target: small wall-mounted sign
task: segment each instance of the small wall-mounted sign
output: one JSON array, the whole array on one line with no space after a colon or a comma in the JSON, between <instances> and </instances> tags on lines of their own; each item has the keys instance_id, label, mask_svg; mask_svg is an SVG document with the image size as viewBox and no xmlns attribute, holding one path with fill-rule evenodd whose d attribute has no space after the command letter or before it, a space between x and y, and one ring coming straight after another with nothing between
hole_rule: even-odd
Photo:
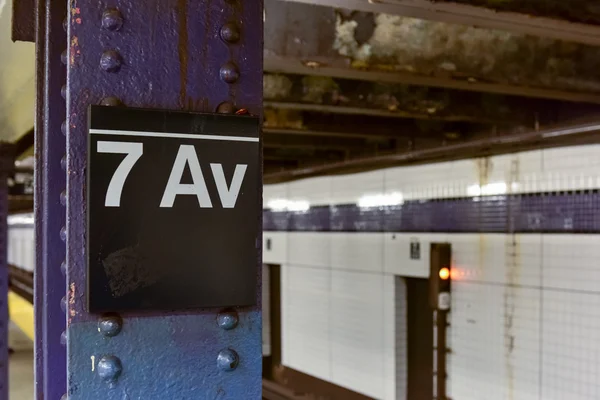
<instances>
[{"instance_id":1,"label":"small wall-mounted sign","mask_svg":"<svg viewBox=\"0 0 600 400\"><path fill-rule=\"evenodd\" d=\"M416 238L411 238L410 249L410 259L415 260L419 260L421 255L420 248L420 243L418 239Z\"/></svg>"},{"instance_id":2,"label":"small wall-mounted sign","mask_svg":"<svg viewBox=\"0 0 600 400\"><path fill-rule=\"evenodd\" d=\"M90 108L87 194L88 228L88 308L90 312L151 310L156 311L215 307L256 305L258 244L261 239L259 226L261 188L260 121L254 117L96 106Z\"/></svg>"}]
</instances>

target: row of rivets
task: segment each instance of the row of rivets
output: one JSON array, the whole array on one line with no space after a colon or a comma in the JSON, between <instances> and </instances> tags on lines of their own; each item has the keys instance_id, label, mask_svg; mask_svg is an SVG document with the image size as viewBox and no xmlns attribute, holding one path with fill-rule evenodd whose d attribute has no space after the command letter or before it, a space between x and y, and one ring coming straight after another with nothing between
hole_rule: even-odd
<instances>
[{"instance_id":1,"label":"row of rivets","mask_svg":"<svg viewBox=\"0 0 600 400\"><path fill-rule=\"evenodd\" d=\"M217 356L217 368L223 371L233 371L239 366L239 356L237 352L230 348L225 348L220 351ZM238 326L239 320L238 313L234 310L225 310L217 315L217 324L221 329L228 330L233 330ZM221 66L219 73L220 79L229 84L234 84L240 79L240 72L236 64L231 60ZM220 30L220 36L223 41L229 45L237 43L241 37L240 31L238 25L234 22L230 22L223 25ZM217 107L216 112L224 114L233 114L236 108L232 102L226 101L221 103ZM227 0L230 4L233 1Z\"/></svg>"},{"instance_id":2,"label":"row of rivets","mask_svg":"<svg viewBox=\"0 0 600 400\"><path fill-rule=\"evenodd\" d=\"M239 361L239 357L236 351L229 348L227 348L220 351L217 357L217 367L223 371L231 371L237 368ZM238 325L239 321L239 317L237 312L233 310L227 310L218 314L217 319L217 324L221 329L228 330L234 330Z\"/></svg>"},{"instance_id":3,"label":"row of rivets","mask_svg":"<svg viewBox=\"0 0 600 400\"><path fill-rule=\"evenodd\" d=\"M220 30L220 36L223 41L229 44L233 44L239 41L241 36L240 31L237 24L233 22L230 22L223 25ZM238 81L240 77L240 73L238 68L236 64L231 61L229 61L221 66L219 73L222 80L227 83L232 84Z\"/></svg>"},{"instance_id":4,"label":"row of rivets","mask_svg":"<svg viewBox=\"0 0 600 400\"><path fill-rule=\"evenodd\" d=\"M122 59L119 53L115 50L110 49L103 52L100 59L100 65L101 69L107 72L116 72L120 70L122 63ZM116 31L120 30L124 23L122 14L119 10L112 8L104 11L101 22L102 28L111 31Z\"/></svg>"},{"instance_id":5,"label":"row of rivets","mask_svg":"<svg viewBox=\"0 0 600 400\"><path fill-rule=\"evenodd\" d=\"M123 367L120 359L113 355L104 355L98 361L96 367L97 375L104 381L110 385L114 385L121 374ZM98 332L102 335L107 338L115 337L121 332L123 324L122 318L116 314L106 314L101 317L98 322ZM101 20L101 25L103 29L110 31L118 31L122 28L124 21L122 14L118 9L110 8L103 12ZM120 54L115 50L110 49L103 52L100 58L100 68L107 72L113 73L119 71L122 65L123 61ZM115 97L110 96L104 98L100 101L100 105L107 106L117 106L122 105L121 101Z\"/></svg>"}]
</instances>

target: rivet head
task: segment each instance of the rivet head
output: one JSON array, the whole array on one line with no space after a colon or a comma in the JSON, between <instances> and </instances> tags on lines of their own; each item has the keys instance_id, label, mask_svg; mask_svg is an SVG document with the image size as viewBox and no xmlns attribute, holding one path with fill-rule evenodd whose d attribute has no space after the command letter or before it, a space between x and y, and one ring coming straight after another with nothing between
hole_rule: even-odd
<instances>
[{"instance_id":1,"label":"rivet head","mask_svg":"<svg viewBox=\"0 0 600 400\"><path fill-rule=\"evenodd\" d=\"M60 237L63 242L65 242L67 237L66 229L67 228L63 226L60 231Z\"/></svg>"},{"instance_id":2,"label":"rivet head","mask_svg":"<svg viewBox=\"0 0 600 400\"><path fill-rule=\"evenodd\" d=\"M116 9L108 9L103 12L102 19L102 28L112 31L117 31L122 27L123 23L123 17L120 11Z\"/></svg>"},{"instance_id":3,"label":"rivet head","mask_svg":"<svg viewBox=\"0 0 600 400\"><path fill-rule=\"evenodd\" d=\"M61 88L61 95L66 101L66 96L67 86L65 85L64 84Z\"/></svg>"},{"instance_id":4,"label":"rivet head","mask_svg":"<svg viewBox=\"0 0 600 400\"><path fill-rule=\"evenodd\" d=\"M62 262L60 267L61 273L64 275L62 276L66 276L67 269L67 265L65 260L62 261L64 262Z\"/></svg>"},{"instance_id":5,"label":"rivet head","mask_svg":"<svg viewBox=\"0 0 600 400\"><path fill-rule=\"evenodd\" d=\"M63 296L61 299L60 304L62 311L66 313L67 309L67 300L66 296Z\"/></svg>"},{"instance_id":6,"label":"rivet head","mask_svg":"<svg viewBox=\"0 0 600 400\"><path fill-rule=\"evenodd\" d=\"M229 330L234 329L238 325L239 319L237 312L232 310L228 310L222 312L218 314L217 319L217 323L219 327L225 330Z\"/></svg>"},{"instance_id":7,"label":"rivet head","mask_svg":"<svg viewBox=\"0 0 600 400\"><path fill-rule=\"evenodd\" d=\"M68 54L66 48L61 54L61 62L65 65L67 65L68 58Z\"/></svg>"},{"instance_id":8,"label":"rivet head","mask_svg":"<svg viewBox=\"0 0 600 400\"><path fill-rule=\"evenodd\" d=\"M67 128L66 121L63 121L61 124L61 131L66 137Z\"/></svg>"},{"instance_id":9,"label":"rivet head","mask_svg":"<svg viewBox=\"0 0 600 400\"><path fill-rule=\"evenodd\" d=\"M227 23L222 27L220 31L220 35L222 39L223 40L230 43L235 43L239 41L240 37L240 33L239 29L236 24L232 23Z\"/></svg>"},{"instance_id":10,"label":"rivet head","mask_svg":"<svg viewBox=\"0 0 600 400\"><path fill-rule=\"evenodd\" d=\"M227 83L234 83L239 79L240 75L239 71L236 65L230 62L228 62L221 67L220 71L220 75L221 79Z\"/></svg>"},{"instance_id":11,"label":"rivet head","mask_svg":"<svg viewBox=\"0 0 600 400\"><path fill-rule=\"evenodd\" d=\"M236 369L239 363L239 356L234 350L230 349L224 349L219 352L217 359L217 364L218 368L224 371L232 371Z\"/></svg>"},{"instance_id":12,"label":"rivet head","mask_svg":"<svg viewBox=\"0 0 600 400\"><path fill-rule=\"evenodd\" d=\"M63 331L61 334L60 341L61 345L66 346L67 342L67 335L66 331Z\"/></svg>"},{"instance_id":13,"label":"rivet head","mask_svg":"<svg viewBox=\"0 0 600 400\"><path fill-rule=\"evenodd\" d=\"M101 55L100 64L101 69L107 72L116 72L120 69L122 62L121 56L117 51L113 50L107 50Z\"/></svg>"},{"instance_id":14,"label":"rivet head","mask_svg":"<svg viewBox=\"0 0 600 400\"><path fill-rule=\"evenodd\" d=\"M119 98L112 96L111 96L103 98L100 102L100 105L105 106L120 106L123 104Z\"/></svg>"},{"instance_id":15,"label":"rivet head","mask_svg":"<svg viewBox=\"0 0 600 400\"><path fill-rule=\"evenodd\" d=\"M103 335L109 337L113 337L119 334L122 328L122 319L118 315L114 314L108 314L101 317L98 323L98 331Z\"/></svg>"},{"instance_id":16,"label":"rivet head","mask_svg":"<svg viewBox=\"0 0 600 400\"><path fill-rule=\"evenodd\" d=\"M225 101L227 102L225 102L220 103L217 107L216 111L217 113L226 114L233 114L235 110L235 105L234 107L233 103Z\"/></svg>"},{"instance_id":17,"label":"rivet head","mask_svg":"<svg viewBox=\"0 0 600 400\"><path fill-rule=\"evenodd\" d=\"M120 375L122 371L122 367L121 360L115 356L110 355L108 356L103 356L98 362L96 368L97 372L101 379L107 382L113 382L117 380Z\"/></svg>"},{"instance_id":18,"label":"rivet head","mask_svg":"<svg viewBox=\"0 0 600 400\"><path fill-rule=\"evenodd\" d=\"M66 198L66 191L62 191L60 194L60 201L61 205L66 206L67 199Z\"/></svg>"},{"instance_id":19,"label":"rivet head","mask_svg":"<svg viewBox=\"0 0 600 400\"><path fill-rule=\"evenodd\" d=\"M60 400L68 400L68 395L66 394L64 394L61 398Z\"/></svg>"},{"instance_id":20,"label":"rivet head","mask_svg":"<svg viewBox=\"0 0 600 400\"><path fill-rule=\"evenodd\" d=\"M66 155L62 155L64 156L62 157L60 162L61 166L62 169L66 171L66 165L67 161L66 159Z\"/></svg>"}]
</instances>

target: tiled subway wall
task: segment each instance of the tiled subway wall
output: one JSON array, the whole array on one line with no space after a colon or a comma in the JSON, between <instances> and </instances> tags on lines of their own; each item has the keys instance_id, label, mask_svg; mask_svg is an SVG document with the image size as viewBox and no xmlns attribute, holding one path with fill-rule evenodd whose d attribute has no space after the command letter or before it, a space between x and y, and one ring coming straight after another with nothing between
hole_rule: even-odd
<instances>
[{"instance_id":1,"label":"tiled subway wall","mask_svg":"<svg viewBox=\"0 0 600 400\"><path fill-rule=\"evenodd\" d=\"M21 214L8 216L8 234L7 257L8 263L17 266L22 269L33 272L35 263L35 248L34 235L33 214Z\"/></svg>"},{"instance_id":2,"label":"tiled subway wall","mask_svg":"<svg viewBox=\"0 0 600 400\"><path fill-rule=\"evenodd\" d=\"M377 399L404 399L403 387L396 377L403 372L396 356L402 333L398 329L396 276L428 277L430 242L444 241L452 243L454 276L450 335L449 394L453 400L534 399L538 400L571 399L591 400L600 398L600 348L596 338L600 328L600 245L600 145L593 145L526 152L487 158L388 169L344 176L324 177L268 186L264 188L264 237L272 246L264 251L265 262L282 264L283 364ZM410 242L419 240L423 256L418 260L410 260Z\"/></svg>"}]
</instances>

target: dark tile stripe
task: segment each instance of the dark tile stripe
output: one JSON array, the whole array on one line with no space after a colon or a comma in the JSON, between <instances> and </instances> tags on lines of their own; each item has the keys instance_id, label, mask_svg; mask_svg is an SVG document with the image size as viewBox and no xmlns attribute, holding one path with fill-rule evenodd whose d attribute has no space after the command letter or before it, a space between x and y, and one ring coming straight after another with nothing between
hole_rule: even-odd
<instances>
[{"instance_id":1,"label":"dark tile stripe","mask_svg":"<svg viewBox=\"0 0 600 400\"><path fill-rule=\"evenodd\" d=\"M401 205L362 209L354 204L311 207L307 212L296 212L263 210L263 230L268 231L363 232L436 232L491 233L516 232L521 233L600 233L600 191L582 191L512 195L408 201Z\"/></svg>"}]
</instances>

